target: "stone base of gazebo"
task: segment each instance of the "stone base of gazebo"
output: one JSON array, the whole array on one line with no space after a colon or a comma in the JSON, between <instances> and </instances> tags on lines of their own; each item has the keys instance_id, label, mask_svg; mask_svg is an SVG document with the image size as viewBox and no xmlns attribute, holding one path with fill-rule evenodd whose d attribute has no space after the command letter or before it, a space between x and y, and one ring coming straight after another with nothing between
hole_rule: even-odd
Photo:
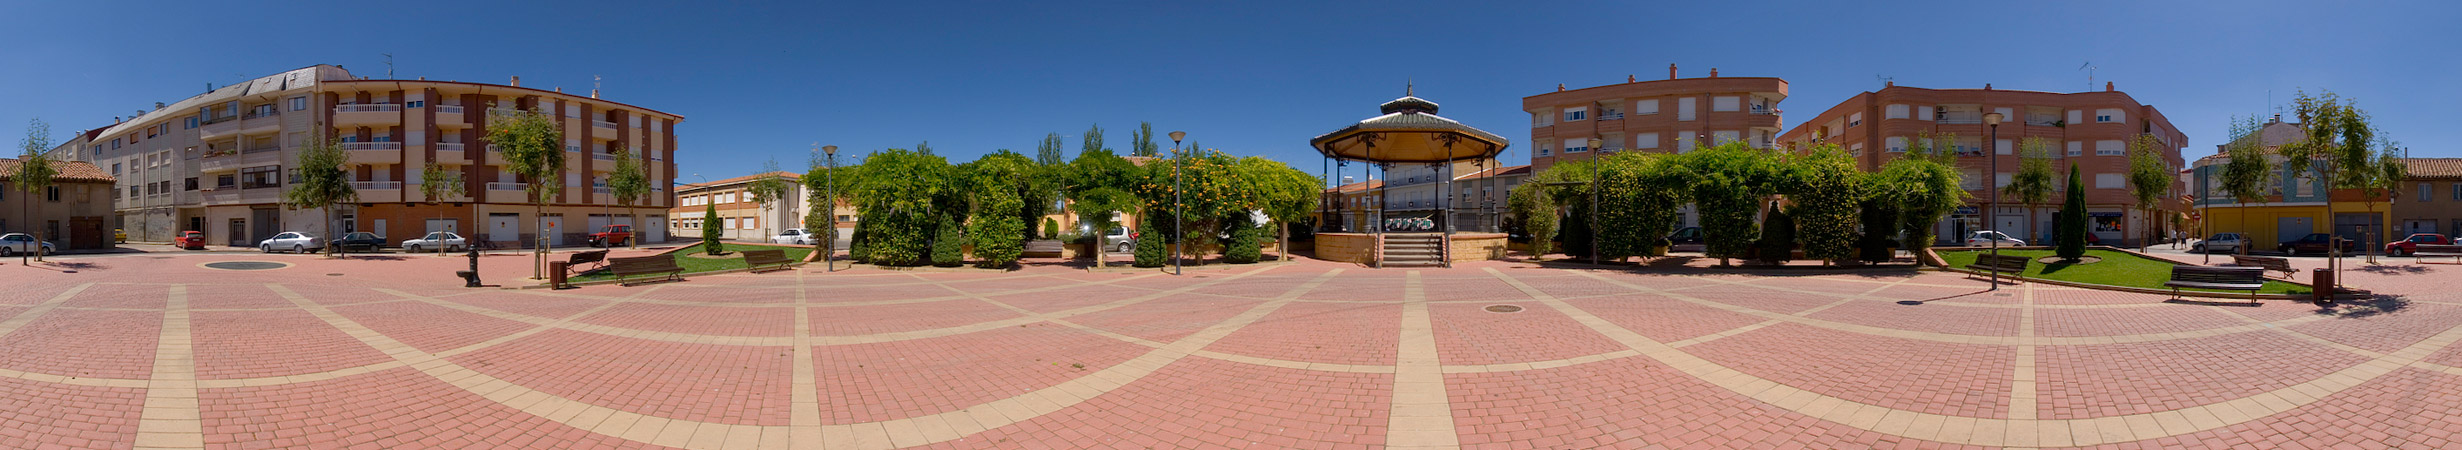
<instances>
[{"instance_id":1,"label":"stone base of gazebo","mask_svg":"<svg viewBox=\"0 0 2462 450\"><path fill-rule=\"evenodd\" d=\"M1330 232L1322 232L1314 234L1315 258L1323 260L1363 264L1374 264L1379 235L1370 233ZM1458 232L1451 235L1450 256L1451 261L1470 261L1502 259L1506 256L1507 236L1502 233L1472 233ZM1409 235L1440 235L1437 233L1407 233ZM1405 233L1387 233L1383 236L1397 236Z\"/></svg>"}]
</instances>

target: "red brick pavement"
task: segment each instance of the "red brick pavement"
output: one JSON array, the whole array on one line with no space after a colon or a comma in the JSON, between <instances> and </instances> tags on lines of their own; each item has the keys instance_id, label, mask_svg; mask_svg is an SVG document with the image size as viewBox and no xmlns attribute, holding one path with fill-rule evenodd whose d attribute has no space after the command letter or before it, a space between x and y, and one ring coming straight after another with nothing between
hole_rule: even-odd
<instances>
[{"instance_id":1,"label":"red brick pavement","mask_svg":"<svg viewBox=\"0 0 2462 450\"><path fill-rule=\"evenodd\" d=\"M330 260L311 255L189 254L74 259L75 275L47 267L0 266L13 287L0 291L0 448L130 448L192 423L204 447L577 448L878 448L917 445L957 448L1363 448L1432 443L1473 448L1877 448L2066 447L2083 441L2097 448L2450 448L2462 430L2462 294L2445 285L2460 266L2352 265L2345 281L2387 296L2326 307L2274 300L2254 308L2167 303L2159 296L2024 285L1982 295L1982 282L1948 274L1880 271L1745 273L1700 269L1583 270L1486 261L1452 269L1380 270L1320 262L1194 269L1184 276L1039 266L1020 271L847 271L693 276L686 284L545 291L465 290L448 274L465 260L419 256ZM525 285L527 256L484 257L490 283ZM203 269L200 263L235 260L290 263L264 272ZM1449 429L1398 428L1400 416L1448 416ZM1433 345L1434 366L1399 358L1414 345ZM1403 380L1442 380L1439 390L1404 389ZM1483 311L1489 304L1522 306L1515 314ZM2210 415L2213 406L2259 413Z\"/></svg>"}]
</instances>

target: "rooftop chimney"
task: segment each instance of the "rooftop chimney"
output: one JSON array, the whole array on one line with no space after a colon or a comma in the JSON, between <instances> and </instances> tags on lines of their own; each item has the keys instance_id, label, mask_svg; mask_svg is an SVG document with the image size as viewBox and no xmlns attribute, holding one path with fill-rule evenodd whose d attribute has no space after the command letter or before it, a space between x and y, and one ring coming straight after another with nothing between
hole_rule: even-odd
<instances>
[{"instance_id":1,"label":"rooftop chimney","mask_svg":"<svg viewBox=\"0 0 2462 450\"><path fill-rule=\"evenodd\" d=\"M2111 92L2115 91L2113 83L2107 80L2106 85L2106 92Z\"/></svg>"},{"instance_id":2,"label":"rooftop chimney","mask_svg":"<svg viewBox=\"0 0 2462 450\"><path fill-rule=\"evenodd\" d=\"M2277 113L2272 116L2272 118L2269 122L2269 124L2274 123L2280 123L2281 114Z\"/></svg>"},{"instance_id":3,"label":"rooftop chimney","mask_svg":"<svg viewBox=\"0 0 2462 450\"><path fill-rule=\"evenodd\" d=\"M1637 80L1635 76L1630 74L1628 74L1628 78L1627 82L1629 83L1636 82Z\"/></svg>"},{"instance_id":4,"label":"rooftop chimney","mask_svg":"<svg viewBox=\"0 0 2462 450\"><path fill-rule=\"evenodd\" d=\"M553 88L553 92L559 93L560 94L562 93L561 88L560 86L558 87Z\"/></svg>"},{"instance_id":5,"label":"rooftop chimney","mask_svg":"<svg viewBox=\"0 0 2462 450\"><path fill-rule=\"evenodd\" d=\"M1984 86L1984 90L1988 91L1993 89L1992 84L1988 83Z\"/></svg>"},{"instance_id":6,"label":"rooftop chimney","mask_svg":"<svg viewBox=\"0 0 2462 450\"><path fill-rule=\"evenodd\" d=\"M599 89L593 89L590 94L590 98L595 99L599 98Z\"/></svg>"},{"instance_id":7,"label":"rooftop chimney","mask_svg":"<svg viewBox=\"0 0 2462 450\"><path fill-rule=\"evenodd\" d=\"M1669 75L1668 79L1672 80L1677 78L1677 64L1671 63L1668 70Z\"/></svg>"},{"instance_id":8,"label":"rooftop chimney","mask_svg":"<svg viewBox=\"0 0 2462 450\"><path fill-rule=\"evenodd\" d=\"M1560 83L1557 87L1556 91L1561 92L1565 90L1565 88L1564 84Z\"/></svg>"},{"instance_id":9,"label":"rooftop chimney","mask_svg":"<svg viewBox=\"0 0 2462 450\"><path fill-rule=\"evenodd\" d=\"M510 86L517 87L521 86L520 80L520 76L512 76L511 79Z\"/></svg>"},{"instance_id":10,"label":"rooftop chimney","mask_svg":"<svg viewBox=\"0 0 2462 450\"><path fill-rule=\"evenodd\" d=\"M1885 81L1885 88L1888 87L1894 87L1894 80L1889 80L1891 81Z\"/></svg>"},{"instance_id":11,"label":"rooftop chimney","mask_svg":"<svg viewBox=\"0 0 2462 450\"><path fill-rule=\"evenodd\" d=\"M1711 68L1709 78L1718 78L1718 68Z\"/></svg>"}]
</instances>

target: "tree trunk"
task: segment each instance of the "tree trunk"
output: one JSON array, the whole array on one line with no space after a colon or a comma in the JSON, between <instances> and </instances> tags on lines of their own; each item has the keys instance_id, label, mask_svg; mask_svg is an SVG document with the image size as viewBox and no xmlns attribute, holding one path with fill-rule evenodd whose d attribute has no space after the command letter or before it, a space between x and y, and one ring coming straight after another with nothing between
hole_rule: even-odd
<instances>
[{"instance_id":1,"label":"tree trunk","mask_svg":"<svg viewBox=\"0 0 2462 450\"><path fill-rule=\"evenodd\" d=\"M1105 251L1107 244L1104 234L1105 230L1094 230L1094 244L1091 250L1094 257L1094 268L1106 268L1104 260L1106 256Z\"/></svg>"},{"instance_id":2,"label":"tree trunk","mask_svg":"<svg viewBox=\"0 0 2462 450\"><path fill-rule=\"evenodd\" d=\"M1278 232L1279 236L1278 252L1280 255L1280 260L1286 262L1291 260L1289 245L1289 231L1287 222L1278 221L1279 228Z\"/></svg>"}]
</instances>

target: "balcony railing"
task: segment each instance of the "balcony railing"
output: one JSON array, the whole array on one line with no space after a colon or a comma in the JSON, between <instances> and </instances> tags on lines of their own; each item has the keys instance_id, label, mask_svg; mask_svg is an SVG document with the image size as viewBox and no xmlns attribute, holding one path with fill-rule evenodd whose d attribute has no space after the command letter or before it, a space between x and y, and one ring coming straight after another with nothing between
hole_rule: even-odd
<instances>
[{"instance_id":1,"label":"balcony railing","mask_svg":"<svg viewBox=\"0 0 2462 450\"><path fill-rule=\"evenodd\" d=\"M361 190L398 190L402 188L403 183L398 181L358 181L352 183L354 189Z\"/></svg>"},{"instance_id":2,"label":"balcony railing","mask_svg":"<svg viewBox=\"0 0 2462 450\"><path fill-rule=\"evenodd\" d=\"M2051 126L2062 120L2058 114L2044 115L2029 114L2026 120L2026 125L2037 126Z\"/></svg>"},{"instance_id":3,"label":"balcony railing","mask_svg":"<svg viewBox=\"0 0 2462 450\"><path fill-rule=\"evenodd\" d=\"M433 146L437 151L463 151L466 147L464 143L445 142L447 143L434 143Z\"/></svg>"},{"instance_id":4,"label":"balcony railing","mask_svg":"<svg viewBox=\"0 0 2462 450\"><path fill-rule=\"evenodd\" d=\"M1621 113L1615 113L1613 114L1606 114L1599 116L1596 120L1600 121L1613 120L1621 120L1626 116Z\"/></svg>"},{"instance_id":5,"label":"balcony railing","mask_svg":"<svg viewBox=\"0 0 2462 450\"><path fill-rule=\"evenodd\" d=\"M281 148L277 146L267 146L265 147L258 147L245 150L244 153L254 154L272 152L278 152Z\"/></svg>"},{"instance_id":6,"label":"balcony railing","mask_svg":"<svg viewBox=\"0 0 2462 450\"><path fill-rule=\"evenodd\" d=\"M402 143L396 142L345 142L340 145L346 150L399 150L403 148Z\"/></svg>"},{"instance_id":7,"label":"balcony railing","mask_svg":"<svg viewBox=\"0 0 2462 450\"><path fill-rule=\"evenodd\" d=\"M1765 105L1753 105L1748 113L1756 115L1771 115L1776 113L1777 111Z\"/></svg>"},{"instance_id":8,"label":"balcony railing","mask_svg":"<svg viewBox=\"0 0 2462 450\"><path fill-rule=\"evenodd\" d=\"M487 188L492 191L518 191L526 189L526 183L512 183L492 182L487 184Z\"/></svg>"},{"instance_id":9,"label":"balcony railing","mask_svg":"<svg viewBox=\"0 0 2462 450\"><path fill-rule=\"evenodd\" d=\"M596 153L598 154L593 154L593 158L597 160L606 161L612 161L616 160L615 155L611 154L603 153Z\"/></svg>"},{"instance_id":10,"label":"balcony railing","mask_svg":"<svg viewBox=\"0 0 2462 450\"><path fill-rule=\"evenodd\" d=\"M1982 122L1982 116L1978 114L1968 115L1970 114L1951 114L1940 116L1937 121L1938 123L1947 124L1976 124Z\"/></svg>"},{"instance_id":11,"label":"balcony railing","mask_svg":"<svg viewBox=\"0 0 2462 450\"><path fill-rule=\"evenodd\" d=\"M593 126L599 128L614 129L618 128L616 123L610 121L596 120L592 121Z\"/></svg>"},{"instance_id":12,"label":"balcony railing","mask_svg":"<svg viewBox=\"0 0 2462 450\"><path fill-rule=\"evenodd\" d=\"M255 110L247 113L242 117L245 119L254 119L266 117L279 116L279 109L268 109L266 110Z\"/></svg>"},{"instance_id":13,"label":"balcony railing","mask_svg":"<svg viewBox=\"0 0 2462 450\"><path fill-rule=\"evenodd\" d=\"M454 105L439 105L435 106L437 114L464 114L465 110L462 106Z\"/></svg>"},{"instance_id":14,"label":"balcony railing","mask_svg":"<svg viewBox=\"0 0 2462 450\"><path fill-rule=\"evenodd\" d=\"M235 114L227 114L204 119L201 124L207 125L225 122L233 120L239 119L239 116Z\"/></svg>"},{"instance_id":15,"label":"balcony railing","mask_svg":"<svg viewBox=\"0 0 2462 450\"><path fill-rule=\"evenodd\" d=\"M401 105L395 104L347 104L336 106L336 112L397 112L401 110Z\"/></svg>"}]
</instances>

